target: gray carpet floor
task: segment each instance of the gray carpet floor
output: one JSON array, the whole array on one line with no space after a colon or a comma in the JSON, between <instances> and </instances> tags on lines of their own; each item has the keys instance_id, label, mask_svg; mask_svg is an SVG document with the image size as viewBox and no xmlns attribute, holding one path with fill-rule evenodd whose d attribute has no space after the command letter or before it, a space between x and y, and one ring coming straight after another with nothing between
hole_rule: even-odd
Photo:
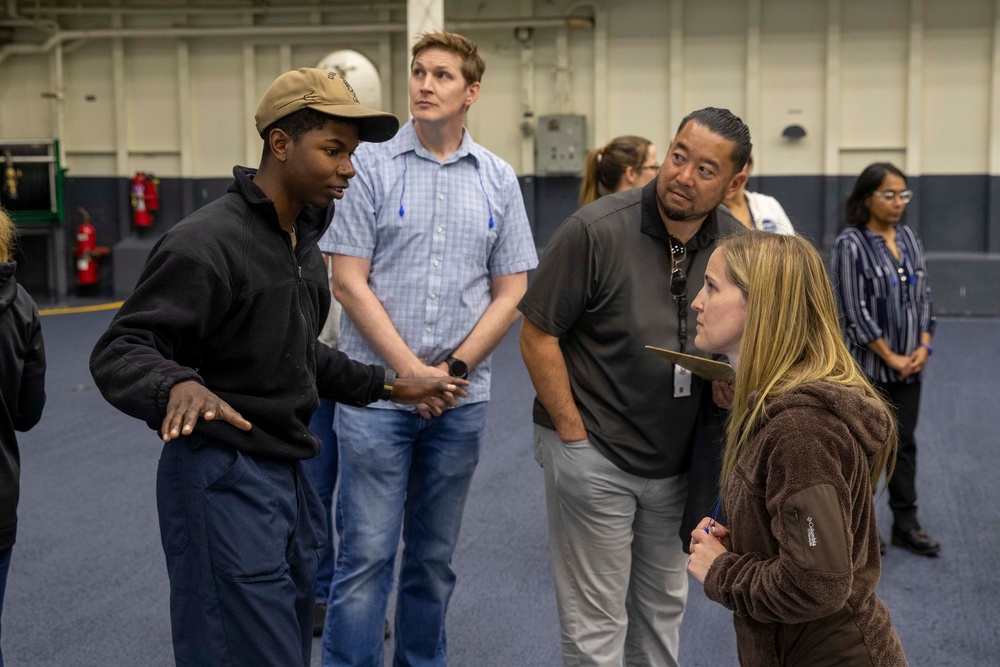
<instances>
[{"instance_id":1,"label":"gray carpet floor","mask_svg":"<svg viewBox=\"0 0 1000 667\"><path fill-rule=\"evenodd\" d=\"M153 432L107 405L96 390L85 365L91 349L112 315L108 312L46 316L42 323L48 351L48 404L41 424L20 438L23 470L18 542L14 550L3 617L3 652L8 667L162 666L173 665L168 622L168 588L154 505L155 469L160 447ZM941 320L933 359L927 371L918 433L920 516L927 530L944 544L942 558L928 560L891 547L885 558L879 592L890 608L911 665L987 666L1000 664L1000 508L996 501L1000 415L1000 363L996 354L1000 320ZM520 359L514 331L496 352L493 393L483 454L472 490L455 565L459 580L449 616L450 665L481 667L558 666L558 629L547 553L542 476L530 453L530 405L533 392ZM683 666L736 665L730 613L704 598L700 585L691 580L689 608L681 631ZM889 514L884 497L879 504L879 519L888 531ZM318 664L318 639L313 662Z\"/></svg>"}]
</instances>

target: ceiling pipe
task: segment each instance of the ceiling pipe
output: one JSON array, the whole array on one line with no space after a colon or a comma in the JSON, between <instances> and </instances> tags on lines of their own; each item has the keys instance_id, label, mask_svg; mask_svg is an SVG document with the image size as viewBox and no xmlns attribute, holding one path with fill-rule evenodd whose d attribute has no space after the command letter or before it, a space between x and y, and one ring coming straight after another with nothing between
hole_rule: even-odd
<instances>
[{"instance_id":1,"label":"ceiling pipe","mask_svg":"<svg viewBox=\"0 0 1000 667\"><path fill-rule=\"evenodd\" d=\"M122 15L139 16L174 15L182 16L197 15L269 15L336 12L346 9L366 11L380 11L403 10L407 7L405 2L359 2L340 4L336 7L320 5L298 5L278 6L262 5L239 7L213 6L187 7L180 6L170 7L40 7L34 4L24 5L20 16L55 16L62 15L81 16L85 15L94 16ZM9 2L8 7L16 7L16 2Z\"/></svg>"},{"instance_id":2,"label":"ceiling pipe","mask_svg":"<svg viewBox=\"0 0 1000 667\"><path fill-rule=\"evenodd\" d=\"M41 44L13 43L0 48L0 64L12 55L26 55L47 53L58 45L71 40L126 39L131 38L152 40L157 39L217 37L277 37L302 35L365 34L392 32L405 32L405 23L379 23L375 24L351 24L308 26L264 26L191 28L187 27L157 28L114 28L90 30L73 30L63 31L53 35Z\"/></svg>"},{"instance_id":3,"label":"ceiling pipe","mask_svg":"<svg viewBox=\"0 0 1000 667\"><path fill-rule=\"evenodd\" d=\"M56 33L60 28L58 24L52 21L48 21L22 18L9 18L7 19L0 19L0 26L15 28L30 28L37 29L43 32L50 33Z\"/></svg>"},{"instance_id":4,"label":"ceiling pipe","mask_svg":"<svg viewBox=\"0 0 1000 667\"><path fill-rule=\"evenodd\" d=\"M501 29L534 28L571 28L592 30L594 26L594 20L592 16L569 16L565 17L545 18L514 18L480 19L450 21L446 20L446 26L449 30L458 31Z\"/></svg>"},{"instance_id":5,"label":"ceiling pipe","mask_svg":"<svg viewBox=\"0 0 1000 667\"><path fill-rule=\"evenodd\" d=\"M0 49L0 64L13 55L27 55L48 53L58 45L71 40L126 39L130 38L151 40L158 39L221 37L283 37L296 36L382 34L395 32L406 33L406 22L386 22L382 23L339 24L299 26L172 27L168 28L113 28L86 30L65 30L52 35L45 42L32 44L22 43L7 44ZM554 18L486 19L462 21L446 21L446 27L450 30L498 29L523 27L540 28L593 28L593 19L586 17Z\"/></svg>"}]
</instances>

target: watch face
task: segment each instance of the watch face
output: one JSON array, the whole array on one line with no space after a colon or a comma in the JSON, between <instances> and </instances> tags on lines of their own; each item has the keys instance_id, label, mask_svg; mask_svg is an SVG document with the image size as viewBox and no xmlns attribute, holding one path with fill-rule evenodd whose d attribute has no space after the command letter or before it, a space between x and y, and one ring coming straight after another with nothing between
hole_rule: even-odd
<instances>
[{"instance_id":1,"label":"watch face","mask_svg":"<svg viewBox=\"0 0 1000 667\"><path fill-rule=\"evenodd\" d=\"M454 377L461 379L467 379L468 371L468 367L466 363L456 358L452 358L448 360L449 373Z\"/></svg>"}]
</instances>

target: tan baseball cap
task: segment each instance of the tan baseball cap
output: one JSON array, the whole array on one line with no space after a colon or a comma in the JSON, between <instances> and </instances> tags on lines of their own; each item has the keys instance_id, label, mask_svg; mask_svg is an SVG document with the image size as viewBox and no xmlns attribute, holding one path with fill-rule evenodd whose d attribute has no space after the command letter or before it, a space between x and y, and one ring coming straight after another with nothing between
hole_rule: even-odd
<instances>
[{"instance_id":1,"label":"tan baseball cap","mask_svg":"<svg viewBox=\"0 0 1000 667\"><path fill-rule=\"evenodd\" d=\"M337 118L358 122L359 140L369 142L383 142L392 138L399 129L399 119L393 114L363 107L349 83L336 73L318 68L301 68L286 73L278 77L267 90L261 100L255 115L256 127L260 134L274 122L292 113L305 108L310 108Z\"/></svg>"}]
</instances>

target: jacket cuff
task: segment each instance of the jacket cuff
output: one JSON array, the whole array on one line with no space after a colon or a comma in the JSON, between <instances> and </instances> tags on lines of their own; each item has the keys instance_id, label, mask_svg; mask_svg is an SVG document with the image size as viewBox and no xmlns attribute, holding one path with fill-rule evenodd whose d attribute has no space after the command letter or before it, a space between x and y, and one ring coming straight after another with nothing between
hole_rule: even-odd
<instances>
[{"instance_id":1,"label":"jacket cuff","mask_svg":"<svg viewBox=\"0 0 1000 667\"><path fill-rule=\"evenodd\" d=\"M730 605L726 603L725 593L722 589L722 581L725 571L729 569L739 556L731 552L728 552L721 555L714 560L708 571L703 585L706 596L711 600L720 604L727 608L732 609Z\"/></svg>"},{"instance_id":2,"label":"jacket cuff","mask_svg":"<svg viewBox=\"0 0 1000 667\"><path fill-rule=\"evenodd\" d=\"M189 374L185 374L177 376L165 378L156 389L155 403L158 411L161 416L166 414L171 389L178 383L188 381L194 381L204 386L204 380L196 373L192 372Z\"/></svg>"}]
</instances>

